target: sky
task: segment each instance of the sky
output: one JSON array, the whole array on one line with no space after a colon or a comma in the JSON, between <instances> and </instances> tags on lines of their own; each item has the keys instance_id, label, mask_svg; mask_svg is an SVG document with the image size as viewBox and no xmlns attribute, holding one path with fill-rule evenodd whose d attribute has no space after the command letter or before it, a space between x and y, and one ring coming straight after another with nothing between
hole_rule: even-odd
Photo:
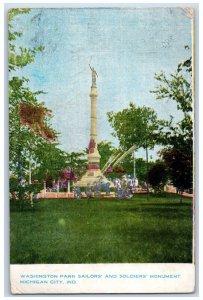
<instances>
[{"instance_id":1,"label":"sky","mask_svg":"<svg viewBox=\"0 0 203 300\"><path fill-rule=\"evenodd\" d=\"M191 46L191 21L180 8L145 8L141 9L123 8L59 9L52 9L31 9L30 13L17 16L13 22L14 30L23 32L23 36L16 40L16 46L20 46L32 48L41 45L45 46L43 53L36 53L35 62L16 72L20 76L24 76L30 79L29 85L33 91L42 90L47 93L39 97L39 101L44 101L46 106L52 110L54 115L52 122L53 127L60 133L59 138L62 149L66 151L79 151L88 146L90 130L90 100L89 95L91 83L91 72L89 68L89 62L96 70L98 75L97 82L98 97L97 106L98 128L98 141L104 140L111 141L116 147L119 141L110 134L114 131L108 122L107 112L112 111L116 112L128 107L130 102L134 102L137 106L146 106L154 108L159 118L168 119L171 114L178 120L183 116L176 108L176 104L170 100L156 100L154 94L150 93L158 84L153 75L163 70L168 74L175 72L178 64L188 58L191 54L191 50L186 50L185 45ZM137 156L142 158L144 151L138 151ZM156 157L157 148L149 154Z\"/></svg>"}]
</instances>

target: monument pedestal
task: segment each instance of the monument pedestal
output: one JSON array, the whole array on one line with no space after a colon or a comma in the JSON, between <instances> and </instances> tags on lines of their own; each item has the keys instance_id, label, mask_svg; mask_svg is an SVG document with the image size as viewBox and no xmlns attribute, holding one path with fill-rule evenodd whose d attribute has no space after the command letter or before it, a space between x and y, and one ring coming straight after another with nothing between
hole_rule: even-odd
<instances>
[{"instance_id":1,"label":"monument pedestal","mask_svg":"<svg viewBox=\"0 0 203 300\"><path fill-rule=\"evenodd\" d=\"M74 185L81 187L85 187L89 184L90 186L94 186L96 182L97 183L101 182L103 183L107 183L108 181L104 175L102 173L100 169L96 170L87 170L85 174L82 176L81 180L80 180Z\"/></svg>"}]
</instances>

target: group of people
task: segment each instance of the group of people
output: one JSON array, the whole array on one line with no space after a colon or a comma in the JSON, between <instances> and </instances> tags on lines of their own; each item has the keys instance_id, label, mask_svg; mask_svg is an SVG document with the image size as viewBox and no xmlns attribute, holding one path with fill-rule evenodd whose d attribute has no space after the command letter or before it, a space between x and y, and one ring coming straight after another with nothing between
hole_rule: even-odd
<instances>
[{"instance_id":1,"label":"group of people","mask_svg":"<svg viewBox=\"0 0 203 300\"><path fill-rule=\"evenodd\" d=\"M95 183L92 187L89 183L85 188L85 192L86 196L88 199L94 196L95 197L101 197L101 193L104 192L106 196L110 196L110 187L111 183L109 182L104 183L96 182ZM82 198L82 194L81 189L79 186L75 186L73 190L76 199L80 199Z\"/></svg>"},{"instance_id":2,"label":"group of people","mask_svg":"<svg viewBox=\"0 0 203 300\"><path fill-rule=\"evenodd\" d=\"M118 198L130 198L133 193L135 193L138 188L138 182L137 178L135 178L129 175L124 175L122 178L108 179L109 181L105 182L99 181L100 182L95 182L93 186L92 185L91 187L89 183L85 188L85 193L87 198L96 197L101 197L101 192L105 193L105 196L110 196L111 189L112 187L115 192L115 196ZM67 189L67 183L65 180L53 184L52 188L47 187L45 191L55 191L63 189L65 192ZM82 198L82 195L81 188L76 185L75 185L73 189L74 194L76 199Z\"/></svg>"},{"instance_id":3,"label":"group of people","mask_svg":"<svg viewBox=\"0 0 203 300\"><path fill-rule=\"evenodd\" d=\"M114 183L115 188L122 189L129 188L131 191L132 192L136 191L136 188L138 188L138 182L137 178L133 178L129 175L124 175L122 178L122 179L117 178L113 180L113 185Z\"/></svg>"},{"instance_id":4,"label":"group of people","mask_svg":"<svg viewBox=\"0 0 203 300\"><path fill-rule=\"evenodd\" d=\"M125 175L122 179L117 178L109 181L107 182L97 182L92 186L91 187L89 183L85 188L85 192L86 196L88 199L92 197L101 197L101 192L105 193L105 196L110 196L111 192L111 187L114 187L115 195L116 198L127 198L127 199L131 198L133 194L138 186L138 182L137 178L133 178L129 175ZM75 186L74 189L74 194L76 199L80 199L82 198L82 194L81 189L79 186Z\"/></svg>"}]
</instances>

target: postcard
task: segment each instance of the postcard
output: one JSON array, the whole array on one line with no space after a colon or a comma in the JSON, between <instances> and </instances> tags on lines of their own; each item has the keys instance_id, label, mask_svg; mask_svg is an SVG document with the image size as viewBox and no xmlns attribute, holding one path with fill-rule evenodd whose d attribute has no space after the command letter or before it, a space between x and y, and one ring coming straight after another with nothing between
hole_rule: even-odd
<instances>
[{"instance_id":1,"label":"postcard","mask_svg":"<svg viewBox=\"0 0 203 300\"><path fill-rule=\"evenodd\" d=\"M191 293L195 291L195 254L194 221L195 213L193 161L194 85L194 10L190 7L134 7L32 8L28 6L23 8L15 7L8 10L8 53L9 149L10 245L10 284L12 294L22 294L161 293Z\"/></svg>"}]
</instances>

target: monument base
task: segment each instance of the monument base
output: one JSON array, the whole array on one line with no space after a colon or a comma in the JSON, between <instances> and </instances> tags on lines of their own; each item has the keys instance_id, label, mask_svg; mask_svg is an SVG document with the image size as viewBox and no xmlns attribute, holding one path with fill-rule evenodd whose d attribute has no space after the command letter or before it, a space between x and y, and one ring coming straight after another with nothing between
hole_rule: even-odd
<instances>
[{"instance_id":1,"label":"monument base","mask_svg":"<svg viewBox=\"0 0 203 300\"><path fill-rule=\"evenodd\" d=\"M76 186L81 187L85 187L89 184L90 186L94 186L95 183L105 183L109 182L108 180L103 174L100 169L96 169L98 170L87 170L85 174L82 177L75 185Z\"/></svg>"}]
</instances>

